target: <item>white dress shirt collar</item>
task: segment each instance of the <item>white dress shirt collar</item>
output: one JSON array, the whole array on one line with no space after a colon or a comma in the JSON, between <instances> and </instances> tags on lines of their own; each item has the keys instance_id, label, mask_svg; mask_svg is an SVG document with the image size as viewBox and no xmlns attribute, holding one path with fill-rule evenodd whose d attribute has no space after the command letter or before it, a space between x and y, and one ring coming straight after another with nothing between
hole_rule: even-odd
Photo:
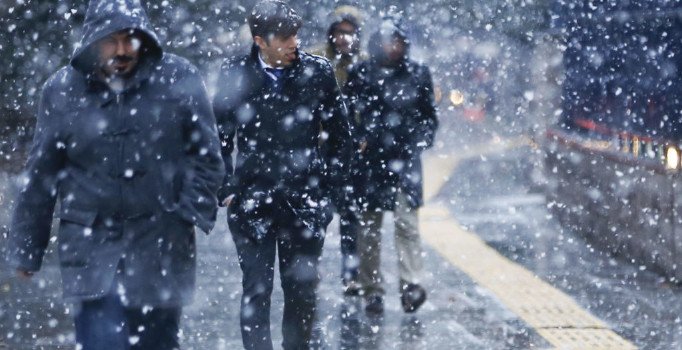
<instances>
[{"instance_id":1,"label":"white dress shirt collar","mask_svg":"<svg viewBox=\"0 0 682 350\"><path fill-rule=\"evenodd\" d=\"M266 68L282 70L284 68L277 68L273 67L265 62L262 58L259 52L258 57L258 59L261 67L266 74L271 78L276 81L278 80L278 77L274 74L270 72L267 71Z\"/></svg>"}]
</instances>

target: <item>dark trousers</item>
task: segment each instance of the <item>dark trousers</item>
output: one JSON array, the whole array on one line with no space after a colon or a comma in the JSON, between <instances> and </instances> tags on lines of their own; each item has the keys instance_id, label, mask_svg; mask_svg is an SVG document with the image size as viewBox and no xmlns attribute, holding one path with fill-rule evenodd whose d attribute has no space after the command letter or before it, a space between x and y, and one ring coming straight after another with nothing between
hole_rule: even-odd
<instances>
[{"instance_id":1,"label":"dark trousers","mask_svg":"<svg viewBox=\"0 0 682 350\"><path fill-rule=\"evenodd\" d=\"M100 299L81 302L76 308L75 318L76 340L82 350L166 350L179 349L178 334L181 308L155 308L151 309L135 308L127 308L122 304L120 296L115 293L111 293Z\"/></svg>"},{"instance_id":2,"label":"dark trousers","mask_svg":"<svg viewBox=\"0 0 682 350\"><path fill-rule=\"evenodd\" d=\"M278 256L281 282L284 296L284 308L282 324L283 340L283 349L309 349L316 304L316 289L319 282L318 265L324 239L322 234L312 232L303 224L294 218L294 214L284 210L272 210L271 223L266 234L261 240L255 240L250 232L249 220L254 220L246 214L230 215L230 229L236 246L243 275L243 293L241 304L240 320L243 343L246 349L268 350L273 348L270 329L270 308L273 286L275 257Z\"/></svg>"},{"instance_id":3,"label":"dark trousers","mask_svg":"<svg viewBox=\"0 0 682 350\"><path fill-rule=\"evenodd\" d=\"M340 242L342 257L342 276L345 283L356 280L358 275L358 264L357 245L358 233L360 229L360 221L357 213L348 208L339 209L340 223Z\"/></svg>"}]
</instances>

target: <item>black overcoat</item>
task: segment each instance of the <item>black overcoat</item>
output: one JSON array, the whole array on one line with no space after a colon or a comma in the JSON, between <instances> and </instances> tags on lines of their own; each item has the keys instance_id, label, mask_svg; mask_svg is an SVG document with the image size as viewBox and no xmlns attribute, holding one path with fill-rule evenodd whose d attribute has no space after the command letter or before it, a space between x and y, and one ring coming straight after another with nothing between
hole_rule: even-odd
<instances>
[{"instance_id":1,"label":"black overcoat","mask_svg":"<svg viewBox=\"0 0 682 350\"><path fill-rule=\"evenodd\" d=\"M349 74L348 81L344 89L349 96L352 114L358 113L357 125L353 128L356 140L368 142L365 152L356 154L358 158L355 162L353 183L355 196L359 201L360 206L367 210L393 210L396 202L396 195L399 191L407 196L409 205L415 209L423 204L423 179L421 153L432 146L438 124L431 76L427 67L407 59L397 65L388 67L383 65L376 58L358 64ZM358 178L366 179L361 182Z\"/></svg>"},{"instance_id":2,"label":"black overcoat","mask_svg":"<svg viewBox=\"0 0 682 350\"><path fill-rule=\"evenodd\" d=\"M290 220L301 220L314 231L324 229L331 219L331 204L338 202L347 180L351 156L350 128L346 109L331 66L326 59L299 51L298 58L292 67L287 68L279 83L278 89L260 65L258 48L254 45L249 55L224 61L214 102L214 109L223 143L222 149L227 175L218 196L221 200L230 195L236 195L229 212L238 215L249 215L254 224L268 219L258 217L261 208L275 201L290 207L279 212L296 214ZM251 231L256 237L265 230L255 226ZM236 138L236 162L231 161Z\"/></svg>"}]
</instances>

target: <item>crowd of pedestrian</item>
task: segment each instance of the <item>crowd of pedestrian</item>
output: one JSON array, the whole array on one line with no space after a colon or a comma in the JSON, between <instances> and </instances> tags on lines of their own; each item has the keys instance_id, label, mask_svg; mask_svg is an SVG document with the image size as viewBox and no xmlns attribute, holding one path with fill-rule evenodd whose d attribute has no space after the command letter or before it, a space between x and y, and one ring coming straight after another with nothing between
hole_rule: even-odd
<instances>
[{"instance_id":1,"label":"crowd of pedestrian","mask_svg":"<svg viewBox=\"0 0 682 350\"><path fill-rule=\"evenodd\" d=\"M309 349L316 306L316 291L320 278L318 267L327 229L335 212L339 214L342 258L340 282L344 294L364 297L366 313L382 314L384 291L380 262L382 223L386 212L393 211L400 282L398 287L404 312L416 312L426 300L426 290L420 283L423 272L418 213L423 203L421 153L432 146L438 124L430 69L410 58L411 41L401 18L392 15L382 18L363 51L360 38L367 19L357 7L342 6L333 11L324 46L306 51L299 47L298 33L305 23L295 10L281 0L262 0L255 5L247 19L253 40L250 52L223 61L216 93L211 102L198 69L185 59L165 51L139 0L90 0L82 38L69 64L50 77L42 88L32 149L26 166L24 187L18 197L9 236L8 261L20 276L29 278L39 270L50 239L52 218L56 208L59 225L57 241L65 300L73 302L78 349L177 349L179 324L183 307L192 301L196 270L195 227L207 233L213 230L219 207L227 207L229 230L239 255L243 292L239 314L243 344L246 349L272 349L270 311L276 262L279 268L284 300L283 349Z\"/></svg>"}]
</instances>

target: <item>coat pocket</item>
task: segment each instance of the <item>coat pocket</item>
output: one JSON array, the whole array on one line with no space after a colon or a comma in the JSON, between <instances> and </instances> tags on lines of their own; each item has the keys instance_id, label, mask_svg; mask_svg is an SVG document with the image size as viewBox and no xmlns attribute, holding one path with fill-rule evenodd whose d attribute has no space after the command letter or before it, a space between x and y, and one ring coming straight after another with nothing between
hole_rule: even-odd
<instances>
[{"instance_id":1,"label":"coat pocket","mask_svg":"<svg viewBox=\"0 0 682 350\"><path fill-rule=\"evenodd\" d=\"M96 211L76 209L77 208L62 207L59 217L61 221L65 221L77 224L88 227L92 227L96 219L97 215Z\"/></svg>"},{"instance_id":2,"label":"coat pocket","mask_svg":"<svg viewBox=\"0 0 682 350\"><path fill-rule=\"evenodd\" d=\"M97 220L99 215L97 211L66 207L61 210L59 215L60 225L65 228L61 230L64 236L71 236L74 230L79 231L85 237L93 237L99 240L116 240L122 238L122 232L116 222L110 219L104 220L104 217L99 221ZM148 217L146 216L138 216L141 217ZM104 222L110 222L107 224Z\"/></svg>"},{"instance_id":3,"label":"coat pocket","mask_svg":"<svg viewBox=\"0 0 682 350\"><path fill-rule=\"evenodd\" d=\"M59 248L60 264L62 267L81 268L86 267L89 263L90 254L91 250L95 248L93 237L93 226L97 217L97 212L92 210L85 210L63 206L62 207L59 214L60 223L59 232Z\"/></svg>"},{"instance_id":4,"label":"coat pocket","mask_svg":"<svg viewBox=\"0 0 682 350\"><path fill-rule=\"evenodd\" d=\"M295 200L286 200L287 205L294 215L294 217L302 223L309 230L314 233L318 233L325 230L333 217L333 213L329 201L326 199L318 199L314 200L308 197Z\"/></svg>"}]
</instances>

